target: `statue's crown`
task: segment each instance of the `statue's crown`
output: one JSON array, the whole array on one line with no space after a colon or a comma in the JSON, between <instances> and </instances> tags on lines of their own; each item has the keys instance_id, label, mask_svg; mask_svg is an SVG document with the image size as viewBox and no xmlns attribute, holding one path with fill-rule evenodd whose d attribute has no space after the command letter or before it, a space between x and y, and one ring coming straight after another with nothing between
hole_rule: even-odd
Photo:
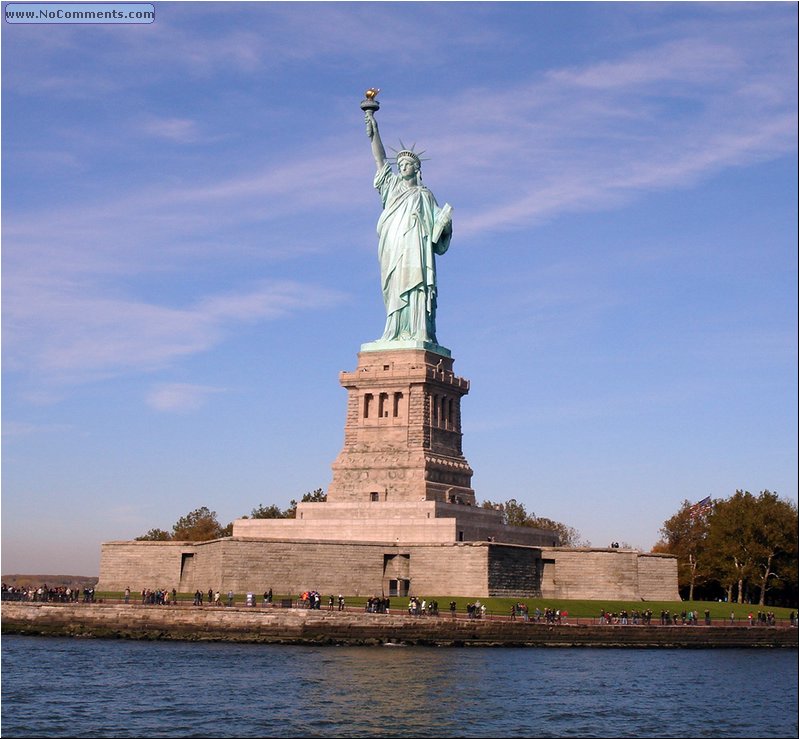
<instances>
[{"instance_id":1,"label":"statue's crown","mask_svg":"<svg viewBox=\"0 0 799 739\"><path fill-rule=\"evenodd\" d=\"M419 167L421 167L421 160L419 156L413 151L409 149L404 149L396 153L395 159L398 163L398 161L403 158L411 158L416 162Z\"/></svg>"},{"instance_id":2,"label":"statue's crown","mask_svg":"<svg viewBox=\"0 0 799 739\"><path fill-rule=\"evenodd\" d=\"M397 163L402 158L406 157L414 160L419 168L421 169L421 162L424 161L420 156L426 152L423 151L415 152L415 143L410 147L408 147L400 140L401 149L399 151L393 150L396 152L394 159Z\"/></svg>"}]
</instances>

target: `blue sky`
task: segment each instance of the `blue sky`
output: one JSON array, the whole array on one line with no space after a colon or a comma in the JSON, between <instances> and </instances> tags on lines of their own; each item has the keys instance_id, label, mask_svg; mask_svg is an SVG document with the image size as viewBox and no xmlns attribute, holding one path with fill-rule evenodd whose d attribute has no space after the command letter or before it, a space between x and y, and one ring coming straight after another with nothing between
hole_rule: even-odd
<instances>
[{"instance_id":1,"label":"blue sky","mask_svg":"<svg viewBox=\"0 0 799 739\"><path fill-rule=\"evenodd\" d=\"M518 499L529 511L573 525L594 546L620 541L648 550L682 501L767 489L797 500L797 6L793 3L188 3L157 3L152 25L8 25L2 27L2 572L97 574L101 541L132 538L206 504L225 524L262 503L281 505L331 481L330 466L342 446L346 393L338 384L338 371L355 369L359 344L379 337L384 321L374 232L381 205L372 185L374 167L359 105L366 87L381 87L380 129L386 144L414 143L426 150L425 183L455 210L453 245L439 261L438 339L453 352L456 372L472 382L462 406L465 453L479 500Z\"/></svg>"}]
</instances>

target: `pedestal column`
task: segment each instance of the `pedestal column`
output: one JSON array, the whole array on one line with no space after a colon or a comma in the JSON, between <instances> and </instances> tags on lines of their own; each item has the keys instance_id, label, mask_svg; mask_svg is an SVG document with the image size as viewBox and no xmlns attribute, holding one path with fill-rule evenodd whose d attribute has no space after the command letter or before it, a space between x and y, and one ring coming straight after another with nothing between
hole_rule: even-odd
<instances>
[{"instance_id":1,"label":"pedestal column","mask_svg":"<svg viewBox=\"0 0 799 739\"><path fill-rule=\"evenodd\" d=\"M408 502L426 500L474 505L475 497L471 484L472 470L462 453L461 398L468 393L469 382L453 374L451 357L423 349L361 351L356 372L341 372L340 383L349 391L344 447L333 465L333 480L328 490L328 502Z\"/></svg>"}]
</instances>

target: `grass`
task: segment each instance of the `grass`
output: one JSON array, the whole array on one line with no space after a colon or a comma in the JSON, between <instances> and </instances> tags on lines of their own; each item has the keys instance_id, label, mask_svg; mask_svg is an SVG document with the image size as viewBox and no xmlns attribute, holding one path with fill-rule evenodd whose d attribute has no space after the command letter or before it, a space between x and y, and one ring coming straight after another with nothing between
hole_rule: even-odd
<instances>
[{"instance_id":1,"label":"grass","mask_svg":"<svg viewBox=\"0 0 799 739\"><path fill-rule=\"evenodd\" d=\"M711 619L729 621L731 611L737 623L746 622L750 612L756 617L758 610L774 613L777 619L788 619L791 612L797 613L795 608L768 606L762 608L756 604L721 603L716 601L625 601L599 600L570 600L502 597L473 598L445 595L417 596L438 603L439 613L448 614L450 601L455 601L457 614L464 614L468 604L478 601L486 607L486 613L490 615L509 615L513 604L521 602L526 604L531 615L538 607L542 612L547 608L565 610L568 614L569 619L598 619L601 610L612 613L652 610L653 622L659 623L660 614L664 609L672 614L692 610L697 611L700 622L704 619L705 609L709 610ZM348 608L365 608L367 596L345 596L345 603ZM409 597L391 597L391 611L396 612L407 610ZM95 598L112 601L123 600L123 592L97 592ZM188 604L193 603L193 593L179 593L178 597L179 603ZM245 601L245 593L235 593L235 605L242 606ZM289 595L273 595L273 603L278 604ZM329 594L322 594L322 610L327 608ZM131 596L131 603L140 603L140 594L133 592ZM256 593L258 606L262 606L262 594ZM226 593L221 593L220 601L223 605L227 600ZM296 602L299 594L292 594L292 599ZM333 608L337 608L337 595Z\"/></svg>"},{"instance_id":2,"label":"grass","mask_svg":"<svg viewBox=\"0 0 799 739\"><path fill-rule=\"evenodd\" d=\"M704 618L705 609L709 610L711 618L729 620L731 612L735 613L735 621L745 621L751 611L755 617L759 609L774 613L777 618L787 619L792 609L796 614L796 609L766 606L762 609L757 605L694 601L621 601L599 600L570 600L523 598L466 598L455 596L427 596L426 601L438 600L439 612L449 612L449 602L456 601L457 613L465 613L467 604L478 601L486 606L486 613L494 615L509 615L513 604L521 602L526 604L531 614L537 606L542 612L547 608L564 610L568 612L569 618L598 618L601 610L617 614L622 610L641 612L649 608L653 614L653 621L659 620L661 610L667 610L672 613L693 610L698 611L700 621ZM392 609L407 609L408 598L391 598ZM346 604L353 606L364 606L367 598L346 598Z\"/></svg>"}]
</instances>

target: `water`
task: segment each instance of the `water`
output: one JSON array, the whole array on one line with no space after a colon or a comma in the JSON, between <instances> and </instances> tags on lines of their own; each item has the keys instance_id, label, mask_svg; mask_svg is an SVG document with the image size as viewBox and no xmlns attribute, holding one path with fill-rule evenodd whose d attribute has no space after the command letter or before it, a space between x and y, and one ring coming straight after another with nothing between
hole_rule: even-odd
<instances>
[{"instance_id":1,"label":"water","mask_svg":"<svg viewBox=\"0 0 799 739\"><path fill-rule=\"evenodd\" d=\"M4 737L391 737L797 737L797 659L796 650L670 650L523 648L319 647L100 640L8 636L2 638L2 732Z\"/></svg>"}]
</instances>

